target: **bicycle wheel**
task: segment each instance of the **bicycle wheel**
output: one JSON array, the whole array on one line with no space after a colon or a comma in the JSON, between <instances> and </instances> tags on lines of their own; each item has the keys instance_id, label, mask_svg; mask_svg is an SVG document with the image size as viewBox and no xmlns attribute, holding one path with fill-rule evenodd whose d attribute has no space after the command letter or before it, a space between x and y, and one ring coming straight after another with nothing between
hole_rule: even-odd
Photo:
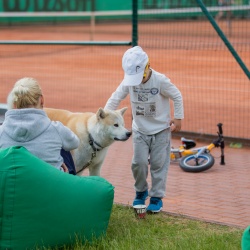
<instances>
[{"instance_id":1,"label":"bicycle wheel","mask_svg":"<svg viewBox=\"0 0 250 250\"><path fill-rule=\"evenodd\" d=\"M182 169L187 172L201 172L210 169L214 164L214 157L210 154L202 154L197 158L195 158L195 155L189 155L182 158L180 160L179 164Z\"/></svg>"}]
</instances>

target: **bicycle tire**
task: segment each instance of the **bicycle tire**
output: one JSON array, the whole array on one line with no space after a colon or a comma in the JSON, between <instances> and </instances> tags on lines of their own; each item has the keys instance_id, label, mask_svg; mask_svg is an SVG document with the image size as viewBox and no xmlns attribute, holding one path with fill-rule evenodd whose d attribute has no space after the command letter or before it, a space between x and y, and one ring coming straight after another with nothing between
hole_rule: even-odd
<instances>
[{"instance_id":1,"label":"bicycle tire","mask_svg":"<svg viewBox=\"0 0 250 250\"><path fill-rule=\"evenodd\" d=\"M196 161L195 155L189 155L184 157L180 159L179 165L181 168L183 170L187 172L200 172L205 171L209 169L213 166L215 161L213 156L210 154L202 154L197 158L198 160L198 165Z\"/></svg>"}]
</instances>

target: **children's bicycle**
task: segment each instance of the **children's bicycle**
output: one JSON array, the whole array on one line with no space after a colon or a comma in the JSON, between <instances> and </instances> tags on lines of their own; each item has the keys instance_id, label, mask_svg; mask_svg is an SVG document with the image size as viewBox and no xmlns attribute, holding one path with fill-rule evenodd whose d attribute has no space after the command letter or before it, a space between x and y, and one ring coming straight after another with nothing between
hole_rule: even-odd
<instances>
[{"instance_id":1,"label":"children's bicycle","mask_svg":"<svg viewBox=\"0 0 250 250\"><path fill-rule=\"evenodd\" d=\"M220 147L221 151L221 160L220 164L225 166L224 151L224 140L222 127L222 123L217 124L218 128L218 138L214 140L211 144L201 147L196 147L196 143L194 140L190 140L183 137L181 139L182 145L177 148L171 148L171 152L170 156L171 162L178 162L180 167L187 172L201 172L209 169L213 166L215 161L213 156L211 155L211 151L216 147Z\"/></svg>"}]
</instances>

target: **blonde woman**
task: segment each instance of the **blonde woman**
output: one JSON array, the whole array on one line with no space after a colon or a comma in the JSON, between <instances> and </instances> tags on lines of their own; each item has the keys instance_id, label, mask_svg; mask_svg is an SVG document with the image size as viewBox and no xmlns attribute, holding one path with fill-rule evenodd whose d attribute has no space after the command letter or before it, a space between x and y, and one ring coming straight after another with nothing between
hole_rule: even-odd
<instances>
[{"instance_id":1,"label":"blonde woman","mask_svg":"<svg viewBox=\"0 0 250 250\"><path fill-rule=\"evenodd\" d=\"M72 150L78 147L79 143L78 137L69 129L59 122L54 122L50 120L43 109L44 99L41 88L36 80L32 78L22 78L16 82L8 97L8 106L9 110L5 113L5 119L0 129L0 148L6 148L12 146L23 146L33 154L61 171L68 172L67 167L73 167L71 166L65 166L63 158L60 154L61 149L68 151Z\"/></svg>"}]
</instances>

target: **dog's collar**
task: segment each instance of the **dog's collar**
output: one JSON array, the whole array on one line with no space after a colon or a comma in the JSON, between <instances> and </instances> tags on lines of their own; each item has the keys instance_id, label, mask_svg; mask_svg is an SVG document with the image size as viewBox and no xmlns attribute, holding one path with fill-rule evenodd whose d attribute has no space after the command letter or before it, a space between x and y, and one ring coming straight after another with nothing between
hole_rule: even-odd
<instances>
[{"instance_id":1,"label":"dog's collar","mask_svg":"<svg viewBox=\"0 0 250 250\"><path fill-rule=\"evenodd\" d=\"M103 149L103 147L95 141L91 134L89 132L89 143L94 151L101 151L99 150Z\"/></svg>"}]
</instances>

